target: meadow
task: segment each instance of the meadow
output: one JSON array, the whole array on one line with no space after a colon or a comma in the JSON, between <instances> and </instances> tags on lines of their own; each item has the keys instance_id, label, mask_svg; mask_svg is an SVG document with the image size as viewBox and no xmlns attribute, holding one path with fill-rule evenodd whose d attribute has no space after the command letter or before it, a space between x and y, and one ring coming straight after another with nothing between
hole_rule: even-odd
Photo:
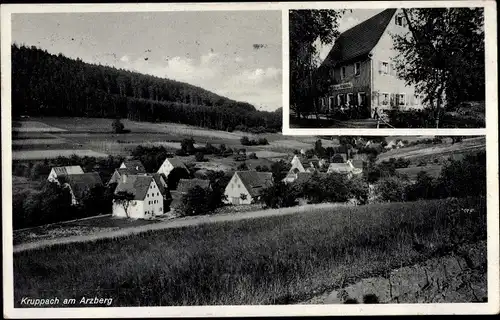
<instances>
[{"instance_id":1,"label":"meadow","mask_svg":"<svg viewBox=\"0 0 500 320\"><path fill-rule=\"evenodd\" d=\"M13 141L12 139L13 160L38 160L74 154L83 156L87 155L102 156L113 155L128 156L133 149L139 145L148 146L163 146L172 152L180 148L180 143L183 139L191 137L195 139L195 147L201 147L208 143L215 145L224 144L228 147L239 149L244 148L249 152L255 152L258 158L269 158L282 157L294 150L307 149L312 147L317 138L312 136L307 137L287 136L277 133L253 134L239 131L231 132L221 131L173 123L155 123L141 122L122 119L123 126L132 132L121 134L111 133L111 119L95 118L42 117L44 118L33 118L29 121L13 121L12 126ZM242 146L240 140L243 135L255 140L263 136L269 141L269 145L247 146ZM334 139L330 140L323 139L323 147L338 146L338 141Z\"/></svg>"},{"instance_id":2,"label":"meadow","mask_svg":"<svg viewBox=\"0 0 500 320\"><path fill-rule=\"evenodd\" d=\"M114 298L113 306L221 305L262 304L286 304L301 301L312 295L338 288L369 276L384 274L392 269L424 260L453 248L456 244L486 239L486 212L484 199L449 199L398 203L390 203L351 207L321 208L295 214L229 222L221 222L174 229L152 231L120 238L99 240L92 242L60 245L14 254L14 289L15 305L19 306L20 297L30 296L42 298L56 296L72 297L97 296ZM422 247L414 246L416 240Z\"/></svg>"}]
</instances>

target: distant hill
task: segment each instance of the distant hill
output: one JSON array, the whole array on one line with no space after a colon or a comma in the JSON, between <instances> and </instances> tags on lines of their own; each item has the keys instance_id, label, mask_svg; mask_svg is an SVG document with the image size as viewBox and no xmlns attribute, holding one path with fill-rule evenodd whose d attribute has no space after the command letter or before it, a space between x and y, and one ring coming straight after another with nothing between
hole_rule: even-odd
<instances>
[{"instance_id":1,"label":"distant hill","mask_svg":"<svg viewBox=\"0 0 500 320\"><path fill-rule=\"evenodd\" d=\"M190 84L111 67L86 63L79 59L75 60L61 55L54 55L33 46L31 47L12 45L12 116L28 115L37 116L66 116L124 118L140 121L165 121L181 123L222 130L253 128L261 130L281 130L282 117L280 111L273 112L257 111L254 106L248 103L235 101Z\"/></svg>"}]
</instances>

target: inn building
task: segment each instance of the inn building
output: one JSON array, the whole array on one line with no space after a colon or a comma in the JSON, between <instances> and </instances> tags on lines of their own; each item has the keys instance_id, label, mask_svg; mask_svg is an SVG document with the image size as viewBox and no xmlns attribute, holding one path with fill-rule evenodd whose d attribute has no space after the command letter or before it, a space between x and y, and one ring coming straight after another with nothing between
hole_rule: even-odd
<instances>
[{"instance_id":1,"label":"inn building","mask_svg":"<svg viewBox=\"0 0 500 320\"><path fill-rule=\"evenodd\" d=\"M330 85L326 95L320 98L320 105L323 113L331 113L345 106L356 106L359 111L358 118L373 118L376 110L379 115L384 111L392 108L407 109L413 108L418 109L422 108L422 96L416 94L414 87L406 85L404 80L398 78L392 60L396 55L391 34L406 34L409 30L402 9L387 9L342 33L335 42L333 47L319 68L320 73Z\"/></svg>"}]
</instances>

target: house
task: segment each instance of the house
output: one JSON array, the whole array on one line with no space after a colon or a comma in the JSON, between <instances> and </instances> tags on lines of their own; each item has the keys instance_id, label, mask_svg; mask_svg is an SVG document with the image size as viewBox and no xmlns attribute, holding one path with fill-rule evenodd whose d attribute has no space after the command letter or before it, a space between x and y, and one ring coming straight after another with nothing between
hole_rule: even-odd
<instances>
[{"instance_id":1,"label":"house","mask_svg":"<svg viewBox=\"0 0 500 320\"><path fill-rule=\"evenodd\" d=\"M175 158L166 158L158 170L157 173L163 174L165 179L167 179L169 174L174 168L178 168L182 169L186 171L186 173L190 173L188 169L183 162L179 159L174 157Z\"/></svg>"},{"instance_id":2,"label":"house","mask_svg":"<svg viewBox=\"0 0 500 320\"><path fill-rule=\"evenodd\" d=\"M84 172L80 166L64 166L62 167L53 167L51 170L47 179L49 181L58 183L59 181L58 182L59 177L77 174L83 174Z\"/></svg>"},{"instance_id":3,"label":"house","mask_svg":"<svg viewBox=\"0 0 500 320\"><path fill-rule=\"evenodd\" d=\"M85 194L93 188L99 186L103 186L102 180L97 172L91 172L89 173L74 174L59 176L58 180L61 185L70 189L72 199L71 201L73 205L77 205L81 200Z\"/></svg>"},{"instance_id":4,"label":"house","mask_svg":"<svg viewBox=\"0 0 500 320\"><path fill-rule=\"evenodd\" d=\"M123 175L118 184L114 193L112 209L112 215L116 217L125 217L137 219L150 219L156 216L163 215L164 211L164 198L161 192L161 188L157 183L153 175Z\"/></svg>"},{"instance_id":5,"label":"house","mask_svg":"<svg viewBox=\"0 0 500 320\"><path fill-rule=\"evenodd\" d=\"M176 190L170 190L171 198L170 208L174 210L174 211L178 209L181 204L182 198L190 190L197 186L206 189L211 189L210 180L194 178L196 179L180 179L177 186Z\"/></svg>"},{"instance_id":6,"label":"house","mask_svg":"<svg viewBox=\"0 0 500 320\"><path fill-rule=\"evenodd\" d=\"M121 168L115 169L115 171L108 182L107 185L109 185L113 183L118 183L122 176L123 175L142 175L146 174L146 172L142 170L141 171L139 166L139 170L136 169L137 167L124 168L120 167Z\"/></svg>"},{"instance_id":7,"label":"house","mask_svg":"<svg viewBox=\"0 0 500 320\"><path fill-rule=\"evenodd\" d=\"M243 204L249 204L259 199L262 191L262 190L273 185L272 177L272 173L268 172L246 171L236 171L226 187L224 194L227 198L224 202L236 205Z\"/></svg>"},{"instance_id":8,"label":"house","mask_svg":"<svg viewBox=\"0 0 500 320\"><path fill-rule=\"evenodd\" d=\"M140 160L136 160L132 159L133 160L124 160L120 166L119 168L124 169L129 169L139 173L146 173L146 170L144 166Z\"/></svg>"},{"instance_id":9,"label":"house","mask_svg":"<svg viewBox=\"0 0 500 320\"><path fill-rule=\"evenodd\" d=\"M408 85L397 76L394 64L391 60L398 54L393 45L392 34L406 35L409 30L401 9L387 9L351 28L344 32L336 39L333 47L319 68L318 75L330 83L326 94L320 98L320 105L324 113L331 113L345 105L357 106L359 111L359 118L369 118L374 117L376 110L379 115L383 115L384 111L393 108L406 109L413 108L417 109L422 108L422 96L416 93L414 86Z\"/></svg>"},{"instance_id":10,"label":"house","mask_svg":"<svg viewBox=\"0 0 500 320\"><path fill-rule=\"evenodd\" d=\"M355 175L362 173L363 169L361 168L356 168L353 164L351 160L348 160L344 163L331 163L327 171L327 173L336 173L345 174L350 178L354 176Z\"/></svg>"}]
</instances>

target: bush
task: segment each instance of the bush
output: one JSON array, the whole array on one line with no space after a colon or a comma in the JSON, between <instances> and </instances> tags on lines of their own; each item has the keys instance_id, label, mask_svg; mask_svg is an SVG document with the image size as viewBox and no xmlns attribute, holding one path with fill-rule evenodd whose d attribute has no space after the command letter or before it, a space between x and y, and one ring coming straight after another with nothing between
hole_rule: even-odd
<instances>
[{"instance_id":1,"label":"bush","mask_svg":"<svg viewBox=\"0 0 500 320\"><path fill-rule=\"evenodd\" d=\"M188 139L183 139L181 142L181 150L185 152L187 154L193 154L196 152L196 148L194 146L195 140L192 138L186 138Z\"/></svg>"},{"instance_id":2,"label":"bush","mask_svg":"<svg viewBox=\"0 0 500 320\"><path fill-rule=\"evenodd\" d=\"M115 133L124 133L125 129L123 124L119 118L116 118L112 123L112 131Z\"/></svg>"},{"instance_id":3,"label":"bush","mask_svg":"<svg viewBox=\"0 0 500 320\"><path fill-rule=\"evenodd\" d=\"M271 186L262 190L262 192L259 201L265 204L266 207L274 208L289 207L297 205L298 203L299 192L297 188L294 184L286 184L281 181L277 181Z\"/></svg>"},{"instance_id":4,"label":"bush","mask_svg":"<svg viewBox=\"0 0 500 320\"><path fill-rule=\"evenodd\" d=\"M259 165L255 167L256 171L261 172L269 172L270 170L271 169L267 166L265 165L261 166Z\"/></svg>"},{"instance_id":5,"label":"bush","mask_svg":"<svg viewBox=\"0 0 500 320\"><path fill-rule=\"evenodd\" d=\"M406 192L408 201L412 201L424 199L431 199L439 197L437 182L434 178L432 178L426 171L422 171L418 173L415 183L408 186Z\"/></svg>"},{"instance_id":6,"label":"bush","mask_svg":"<svg viewBox=\"0 0 500 320\"><path fill-rule=\"evenodd\" d=\"M246 161L247 159L247 158L246 154L238 154L234 155L234 160L237 161Z\"/></svg>"},{"instance_id":7,"label":"bush","mask_svg":"<svg viewBox=\"0 0 500 320\"><path fill-rule=\"evenodd\" d=\"M249 170L249 169L246 163L244 162L240 164L237 168L238 171L245 171Z\"/></svg>"},{"instance_id":8,"label":"bush","mask_svg":"<svg viewBox=\"0 0 500 320\"><path fill-rule=\"evenodd\" d=\"M375 186L375 192L378 200L385 202L401 202L407 200L407 195L406 193L409 182L398 177L387 177L379 180Z\"/></svg>"},{"instance_id":9,"label":"bush","mask_svg":"<svg viewBox=\"0 0 500 320\"><path fill-rule=\"evenodd\" d=\"M193 216L197 215L206 214L211 211L210 205L211 201L211 194L210 190L202 188L200 186L196 186L189 190L186 194L182 196L181 200L181 204L179 208L181 215L186 216Z\"/></svg>"},{"instance_id":10,"label":"bush","mask_svg":"<svg viewBox=\"0 0 500 320\"><path fill-rule=\"evenodd\" d=\"M466 156L461 160L450 160L442 169L439 181L441 188L445 194L445 196L452 197L459 197L482 196L486 195L486 153L482 151L475 154L470 154Z\"/></svg>"},{"instance_id":11,"label":"bush","mask_svg":"<svg viewBox=\"0 0 500 320\"><path fill-rule=\"evenodd\" d=\"M198 162L203 162L208 160L206 158L205 160L204 153L202 152L197 152L195 155L195 160Z\"/></svg>"},{"instance_id":12,"label":"bush","mask_svg":"<svg viewBox=\"0 0 500 320\"><path fill-rule=\"evenodd\" d=\"M240 143L243 145L251 145L251 141L247 136L243 136L240 140Z\"/></svg>"},{"instance_id":13,"label":"bush","mask_svg":"<svg viewBox=\"0 0 500 320\"><path fill-rule=\"evenodd\" d=\"M265 138L259 138L258 143L258 145L267 145L269 144L267 139Z\"/></svg>"},{"instance_id":14,"label":"bush","mask_svg":"<svg viewBox=\"0 0 500 320\"><path fill-rule=\"evenodd\" d=\"M257 157L255 152L253 152L249 154L248 157L250 159L258 159L258 157Z\"/></svg>"}]
</instances>

